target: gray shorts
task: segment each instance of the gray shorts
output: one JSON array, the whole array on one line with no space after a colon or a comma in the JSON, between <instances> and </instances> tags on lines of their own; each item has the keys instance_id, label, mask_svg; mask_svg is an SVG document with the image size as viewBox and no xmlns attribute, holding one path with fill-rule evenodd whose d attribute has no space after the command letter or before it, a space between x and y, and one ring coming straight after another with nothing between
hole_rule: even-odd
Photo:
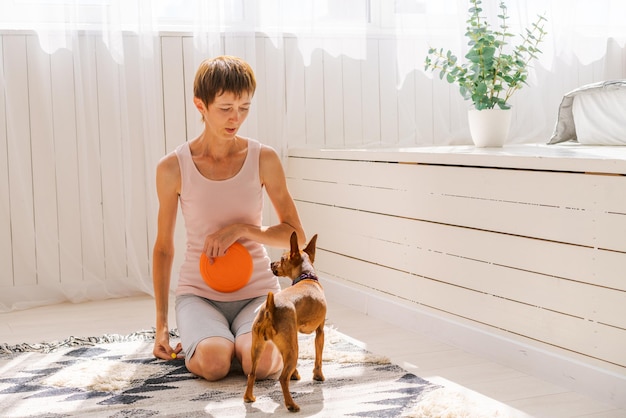
<instances>
[{"instance_id":1,"label":"gray shorts","mask_svg":"<svg viewBox=\"0 0 626 418\"><path fill-rule=\"evenodd\" d=\"M176 320L183 350L187 359L192 357L198 343L208 337L222 337L234 343L236 337L251 332L253 322L259 307L265 302L267 295L239 301L223 302L214 301L190 294L176 296L175 302Z\"/></svg>"}]
</instances>

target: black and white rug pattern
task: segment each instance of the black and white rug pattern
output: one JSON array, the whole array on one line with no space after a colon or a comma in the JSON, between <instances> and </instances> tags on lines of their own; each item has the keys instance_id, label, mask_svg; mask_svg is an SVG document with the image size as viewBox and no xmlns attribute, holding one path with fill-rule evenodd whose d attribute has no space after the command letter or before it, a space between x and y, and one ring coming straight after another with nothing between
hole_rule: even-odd
<instances>
[{"instance_id":1,"label":"black and white rug pattern","mask_svg":"<svg viewBox=\"0 0 626 418\"><path fill-rule=\"evenodd\" d=\"M285 408L279 382L271 379L256 382L254 393L258 400L250 404L243 402L246 380L240 369L234 368L226 378L218 382L208 382L189 373L182 359L163 361L152 356L153 332L145 331L129 336L109 336L87 339L69 339L61 343L33 346L0 346L0 417L37 417L56 418L77 416L86 417L239 417L294 416ZM300 342L300 360L297 367L303 379L291 382L290 388L293 398L301 407L300 416L340 417L398 417L408 414L419 402L421 397L439 387L378 356L374 356L351 342L339 333L331 329L327 334L323 368L326 382L312 381L313 357L313 341L311 336L302 336Z\"/></svg>"}]
</instances>

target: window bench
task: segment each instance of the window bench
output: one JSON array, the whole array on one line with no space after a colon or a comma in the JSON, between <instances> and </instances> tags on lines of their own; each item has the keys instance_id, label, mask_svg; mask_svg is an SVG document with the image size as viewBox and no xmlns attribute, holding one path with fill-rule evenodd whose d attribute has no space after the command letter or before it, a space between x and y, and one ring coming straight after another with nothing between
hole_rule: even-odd
<instances>
[{"instance_id":1,"label":"window bench","mask_svg":"<svg viewBox=\"0 0 626 418\"><path fill-rule=\"evenodd\" d=\"M371 315L428 334L470 351L622 407L626 406L626 147L591 147L578 144L542 145L531 144L481 150L472 146L454 146L384 149L290 149L287 164L288 182L308 236L319 233L316 265L328 297Z\"/></svg>"}]
</instances>

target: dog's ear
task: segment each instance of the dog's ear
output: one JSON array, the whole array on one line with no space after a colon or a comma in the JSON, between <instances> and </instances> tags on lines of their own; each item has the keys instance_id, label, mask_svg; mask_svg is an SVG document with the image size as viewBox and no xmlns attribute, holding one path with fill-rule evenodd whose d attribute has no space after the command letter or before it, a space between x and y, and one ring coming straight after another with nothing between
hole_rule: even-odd
<instances>
[{"instance_id":1,"label":"dog's ear","mask_svg":"<svg viewBox=\"0 0 626 418\"><path fill-rule=\"evenodd\" d=\"M304 251L309 257L310 263L314 263L316 248L317 233L311 239L304 250Z\"/></svg>"},{"instance_id":2,"label":"dog's ear","mask_svg":"<svg viewBox=\"0 0 626 418\"><path fill-rule=\"evenodd\" d=\"M296 255L297 253L299 256L298 240L296 232L295 231L291 233L290 242L290 256L292 257Z\"/></svg>"}]
</instances>

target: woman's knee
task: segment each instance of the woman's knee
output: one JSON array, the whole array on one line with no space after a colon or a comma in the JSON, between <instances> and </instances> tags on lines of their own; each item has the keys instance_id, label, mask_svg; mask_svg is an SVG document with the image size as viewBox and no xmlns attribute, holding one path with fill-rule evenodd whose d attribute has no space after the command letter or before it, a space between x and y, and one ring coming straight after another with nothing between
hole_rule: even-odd
<instances>
[{"instance_id":1,"label":"woman's knee","mask_svg":"<svg viewBox=\"0 0 626 418\"><path fill-rule=\"evenodd\" d=\"M274 374L279 373L282 369L282 358L281 354L274 344L269 340L265 345L264 350L258 360L256 370L256 379L264 379L269 377ZM245 347L242 351L241 360L242 368L245 375L247 375L251 372L252 364L251 356L249 347L246 351Z\"/></svg>"},{"instance_id":2,"label":"woman's knee","mask_svg":"<svg viewBox=\"0 0 626 418\"><path fill-rule=\"evenodd\" d=\"M215 381L224 378L230 371L234 350L234 345L229 341L224 339L214 340L210 338L202 341L198 344L194 353L190 359L185 363L189 371L209 381Z\"/></svg>"}]
</instances>

